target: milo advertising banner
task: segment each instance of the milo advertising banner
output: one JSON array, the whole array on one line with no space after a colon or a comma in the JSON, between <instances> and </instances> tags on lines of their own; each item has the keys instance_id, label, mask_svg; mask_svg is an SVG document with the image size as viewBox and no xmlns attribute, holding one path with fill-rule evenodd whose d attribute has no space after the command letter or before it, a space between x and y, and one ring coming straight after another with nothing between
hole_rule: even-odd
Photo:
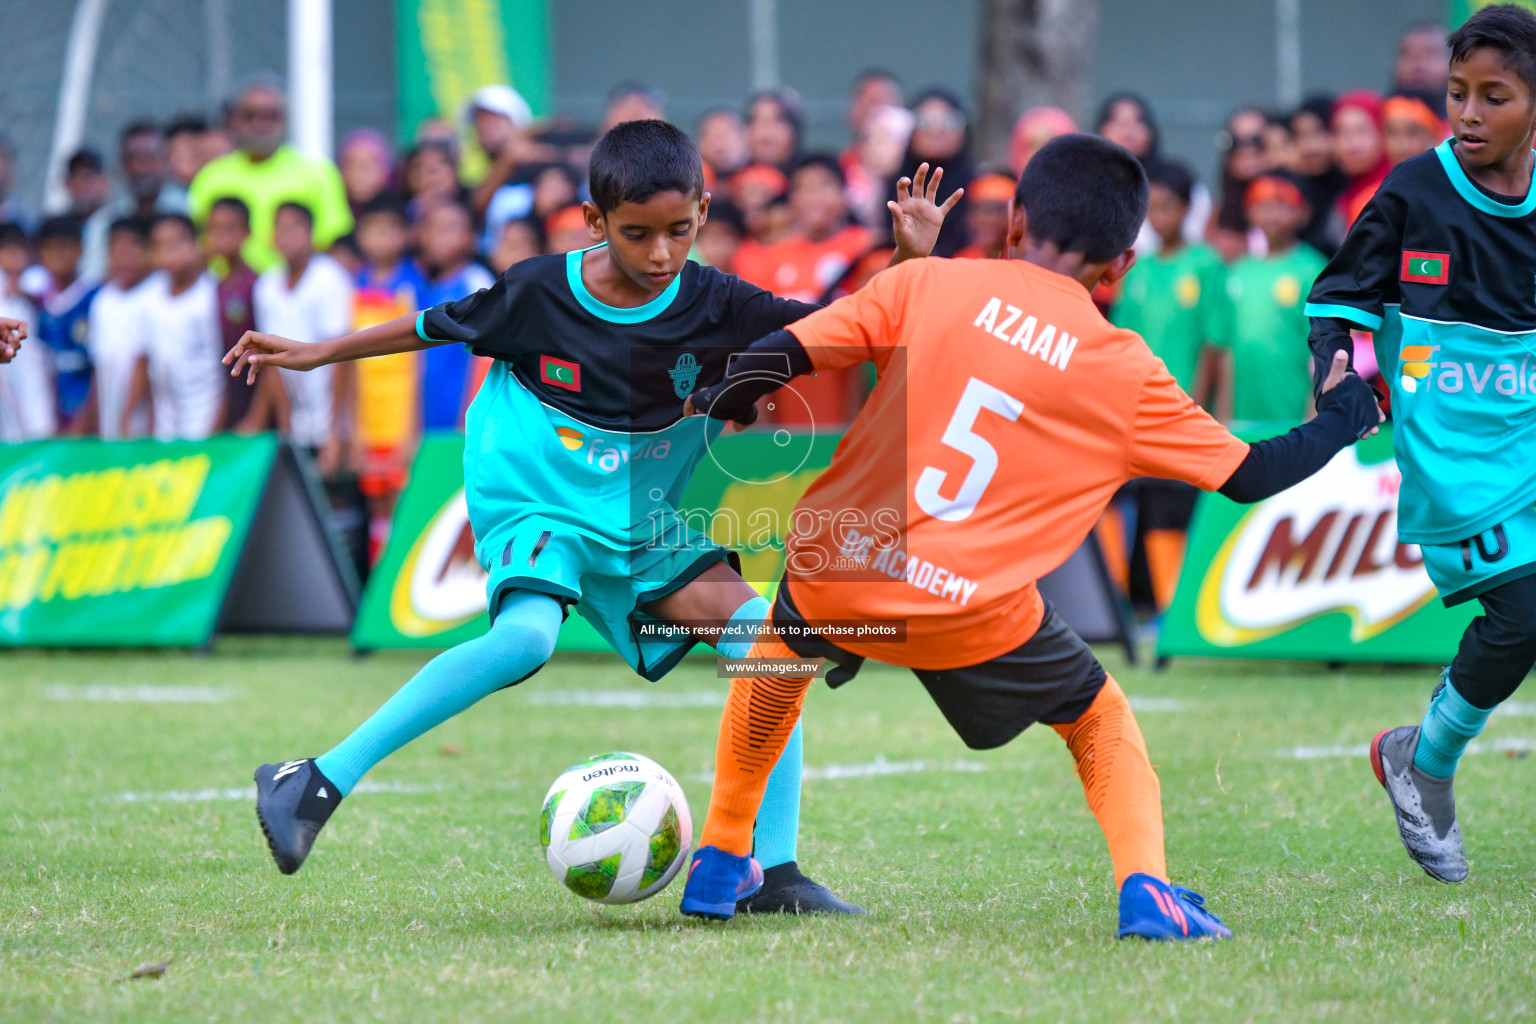
<instances>
[{"instance_id":1,"label":"milo advertising banner","mask_svg":"<svg viewBox=\"0 0 1536 1024\"><path fill-rule=\"evenodd\" d=\"M1439 601L1417 546L1400 542L1396 528L1396 508L1401 475L1392 457L1388 430L1341 452L1321 472L1271 499L1246 507L1214 494L1202 497L1190 533L1188 552L1175 599L1166 616L1158 647L1159 656L1202 655L1343 661L1448 663L1454 655L1463 629L1480 608L1475 602L1447 610ZM1278 429L1254 431L1254 440L1282 432Z\"/></svg>"},{"instance_id":2,"label":"milo advertising banner","mask_svg":"<svg viewBox=\"0 0 1536 1024\"><path fill-rule=\"evenodd\" d=\"M345 631L355 605L356 581L339 562L325 528L327 510L317 502L293 454L270 436L223 436L200 442L106 442L78 439L0 446L0 646L202 646L217 629Z\"/></svg>"}]
</instances>

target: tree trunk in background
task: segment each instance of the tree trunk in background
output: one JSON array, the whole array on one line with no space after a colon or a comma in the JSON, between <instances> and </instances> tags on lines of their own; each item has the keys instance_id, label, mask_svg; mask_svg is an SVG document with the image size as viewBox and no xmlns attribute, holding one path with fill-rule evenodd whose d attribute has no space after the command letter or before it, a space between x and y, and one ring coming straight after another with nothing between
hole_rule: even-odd
<instances>
[{"instance_id":1,"label":"tree trunk in background","mask_svg":"<svg viewBox=\"0 0 1536 1024\"><path fill-rule=\"evenodd\" d=\"M1010 131L1019 114L1032 107L1043 105L1061 107L1086 128L1092 63L1098 23L1098 0L981 0L982 10L978 93L981 107L976 142L978 157L990 161L1006 161Z\"/></svg>"}]
</instances>

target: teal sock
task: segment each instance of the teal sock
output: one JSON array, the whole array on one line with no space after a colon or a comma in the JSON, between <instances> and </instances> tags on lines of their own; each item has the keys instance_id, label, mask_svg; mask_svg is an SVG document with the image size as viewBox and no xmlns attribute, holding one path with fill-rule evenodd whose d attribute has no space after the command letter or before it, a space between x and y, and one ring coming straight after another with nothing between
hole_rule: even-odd
<instances>
[{"instance_id":1,"label":"teal sock","mask_svg":"<svg viewBox=\"0 0 1536 1024\"><path fill-rule=\"evenodd\" d=\"M1432 700L1423 720L1413 763L1418 770L1429 776L1440 779L1450 778L1455 772L1460 758L1469 742L1483 731L1493 710L1474 707L1456 690L1447 671L1442 685Z\"/></svg>"},{"instance_id":2,"label":"teal sock","mask_svg":"<svg viewBox=\"0 0 1536 1024\"><path fill-rule=\"evenodd\" d=\"M800 812L803 757L802 726L798 721L779 760L768 778L766 790L754 825L753 855L765 870L797 859L797 843Z\"/></svg>"},{"instance_id":3,"label":"teal sock","mask_svg":"<svg viewBox=\"0 0 1536 1024\"><path fill-rule=\"evenodd\" d=\"M800 807L803 755L802 732L798 722L779 760L770 774L765 795L755 823L753 854L765 870L796 859ZM727 625L726 633L715 646L720 655L730 658L747 658L760 629L770 615L770 603L761 595L745 602L734 612Z\"/></svg>"},{"instance_id":4,"label":"teal sock","mask_svg":"<svg viewBox=\"0 0 1536 1024\"><path fill-rule=\"evenodd\" d=\"M770 613L770 604L764 597L757 596L743 603L728 620L725 633L714 646L719 653L726 658L739 659L747 657Z\"/></svg>"},{"instance_id":5,"label":"teal sock","mask_svg":"<svg viewBox=\"0 0 1536 1024\"><path fill-rule=\"evenodd\" d=\"M315 760L321 772L347 796L370 768L405 744L475 704L484 697L533 673L550 658L562 619L560 604L549 596L528 591L513 591L502 600L495 622L487 633L437 655L339 745Z\"/></svg>"}]
</instances>

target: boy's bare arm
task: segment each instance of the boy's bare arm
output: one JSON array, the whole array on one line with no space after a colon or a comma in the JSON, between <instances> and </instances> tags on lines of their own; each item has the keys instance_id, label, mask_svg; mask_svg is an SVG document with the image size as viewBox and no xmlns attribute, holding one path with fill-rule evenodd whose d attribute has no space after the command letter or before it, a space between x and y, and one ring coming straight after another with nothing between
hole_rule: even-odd
<instances>
[{"instance_id":1,"label":"boy's bare arm","mask_svg":"<svg viewBox=\"0 0 1536 1024\"><path fill-rule=\"evenodd\" d=\"M237 376L245 370L249 384L254 382L261 368L268 366L303 371L329 364L375 356L422 350L452 342L422 339L416 332L417 315L409 314L332 340L310 344L291 340L277 335L248 331L224 357L223 363L232 367L231 376Z\"/></svg>"}]
</instances>

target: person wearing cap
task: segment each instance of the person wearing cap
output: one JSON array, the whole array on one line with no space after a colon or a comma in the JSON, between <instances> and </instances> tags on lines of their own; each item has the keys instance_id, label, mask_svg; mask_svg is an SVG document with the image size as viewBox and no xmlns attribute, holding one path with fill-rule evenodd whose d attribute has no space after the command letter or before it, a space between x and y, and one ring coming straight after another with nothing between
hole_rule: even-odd
<instances>
[{"instance_id":1,"label":"person wearing cap","mask_svg":"<svg viewBox=\"0 0 1536 1024\"><path fill-rule=\"evenodd\" d=\"M478 145L489 164L486 174L471 193L470 204L476 215L490 222L494 215L498 226L508 220L527 215L532 206L532 188L526 179L529 166L538 160L539 154L529 135L533 120L532 109L521 95L509 85L493 84L479 88L465 104L461 114L462 121L473 130Z\"/></svg>"},{"instance_id":2,"label":"person wearing cap","mask_svg":"<svg viewBox=\"0 0 1536 1024\"><path fill-rule=\"evenodd\" d=\"M1246 189L1243 206L1249 222L1263 235L1268 250L1263 256L1244 255L1228 270L1225 302L1216 340L1225 353L1227 384L1218 405L1223 419L1298 424L1309 414L1312 392L1312 374L1306 345L1311 323L1304 311L1304 301L1313 283L1328 263L1321 253L1297 239L1312 214L1299 182L1290 172L1270 171L1255 178Z\"/></svg>"},{"instance_id":3,"label":"person wearing cap","mask_svg":"<svg viewBox=\"0 0 1536 1024\"><path fill-rule=\"evenodd\" d=\"M330 160L305 154L287 142L286 94L280 78L263 72L249 78L235 92L228 120L236 141L236 150L209 162L194 178L188 196L189 213L199 226L204 226L214 202L225 197L238 198L249 208L251 233L242 249L245 263L258 274L281 261L272 241L276 210L282 203L299 203L312 213L315 249L322 252L353 228L353 218L340 172Z\"/></svg>"}]
</instances>

